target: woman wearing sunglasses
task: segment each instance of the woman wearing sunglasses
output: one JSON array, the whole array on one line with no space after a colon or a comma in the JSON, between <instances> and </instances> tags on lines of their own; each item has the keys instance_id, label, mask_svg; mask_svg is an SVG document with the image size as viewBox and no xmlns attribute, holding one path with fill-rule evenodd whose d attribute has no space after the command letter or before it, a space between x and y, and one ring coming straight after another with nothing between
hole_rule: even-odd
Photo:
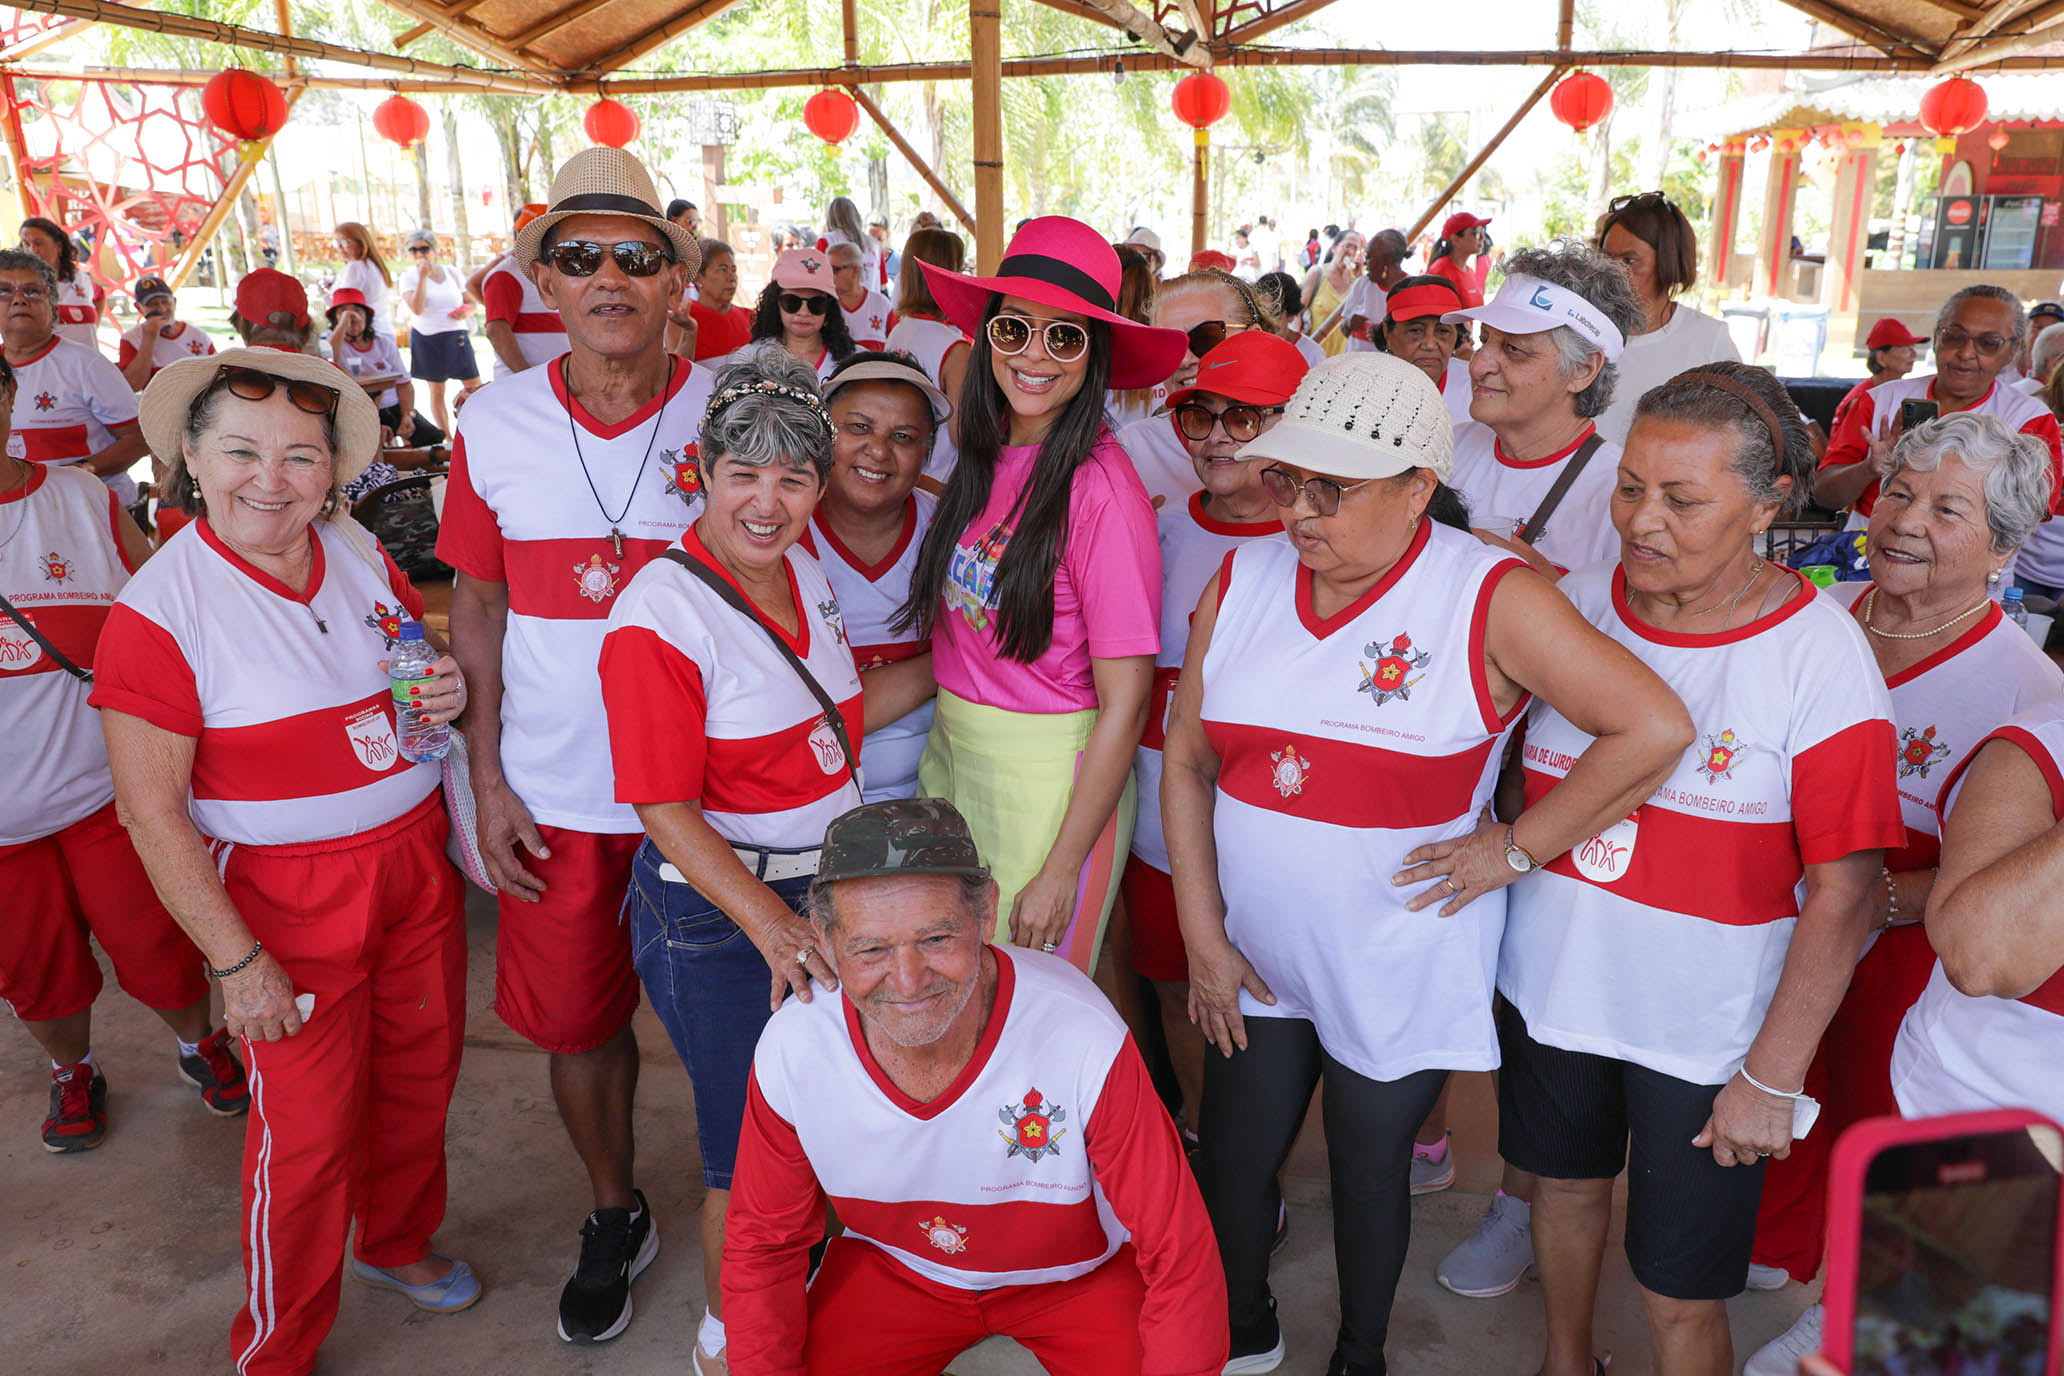
<instances>
[{"instance_id":1,"label":"woman wearing sunglasses","mask_svg":"<svg viewBox=\"0 0 2064 1376\"><path fill-rule=\"evenodd\" d=\"M751 341L778 340L789 352L816 370L820 383L857 349L836 299L836 285L827 255L813 248L783 251L773 267L772 279L760 294L752 326Z\"/></svg>"},{"instance_id":2,"label":"woman wearing sunglasses","mask_svg":"<svg viewBox=\"0 0 2064 1376\"><path fill-rule=\"evenodd\" d=\"M1234 552L1198 598L1167 729L1161 801L1190 982L1189 1011L1219 1055L1205 1057L1200 1179L1227 1271L1232 1342L1227 1372L1273 1371L1285 1354L1266 1275L1280 1201L1275 1180L1321 1079L1333 1180L1341 1322L1329 1373L1382 1373L1389 1312L1408 1243L1412 1138L1451 1072L1498 1065L1491 1001L1508 884L1623 815L1655 787L1692 737L1675 695L1514 556L1472 538L1448 487L1453 434L1438 392L1418 369L1381 353L1332 358L1305 374L1280 421L1237 452L1255 464L1290 539L1249 541ZM1488 810L1505 741L1532 695L1580 717L1597 741L1576 759L1567 781L1522 813L1495 821Z\"/></svg>"},{"instance_id":3,"label":"woman wearing sunglasses","mask_svg":"<svg viewBox=\"0 0 2064 1376\"><path fill-rule=\"evenodd\" d=\"M457 380L466 392L479 386L478 368L465 321L475 307L464 295L461 276L455 269L440 263L437 237L431 230L419 228L409 232L405 244L409 260L396 287L411 314L410 346L411 376L428 384L431 408L437 428L448 433L452 425L445 392L447 382Z\"/></svg>"},{"instance_id":4,"label":"woman wearing sunglasses","mask_svg":"<svg viewBox=\"0 0 2064 1376\"><path fill-rule=\"evenodd\" d=\"M1187 346L1180 362L1159 392L1191 387L1203 356L1229 337L1249 330L1275 331L1279 320L1257 288L1227 273L1207 268L1192 271L1159 286L1152 301L1151 322L1158 327L1181 331ZM1158 510L1179 505L1200 489L1190 449L1173 415L1157 406L1154 413L1118 429L1117 440L1126 451Z\"/></svg>"},{"instance_id":5,"label":"woman wearing sunglasses","mask_svg":"<svg viewBox=\"0 0 2064 1376\"><path fill-rule=\"evenodd\" d=\"M1131 465L1102 422L1106 391L1149 385L1174 370L1184 345L1180 333L1138 324L1114 312L1121 273L1115 252L1092 228L1062 216L1028 221L1012 239L996 277L966 277L920 263L946 316L975 340L955 416L961 455L922 547L904 620L931 635L939 690L932 732L920 768L921 792L950 798L967 818L1001 888L999 938L1062 955L1085 971L1092 969L1130 839L1135 808L1131 766L1144 724L1159 633L1161 574L1152 507Z\"/></svg>"},{"instance_id":6,"label":"woman wearing sunglasses","mask_svg":"<svg viewBox=\"0 0 2064 1376\"><path fill-rule=\"evenodd\" d=\"M239 1038L254 1092L242 1169L246 1294L231 1327L238 1369L253 1376L305 1376L336 1314L346 1233L357 1222L352 1277L441 1314L470 1306L481 1292L470 1267L429 1250L446 1205L445 1128L466 1016L462 881L449 862L438 763L402 759L387 664L407 622L422 615L422 598L365 532L340 511L339 491L376 453L380 419L363 389L319 357L239 348L166 367L142 395L142 430L168 467L167 499L199 514L124 587L99 639L93 704L101 708L119 811L157 892L221 983L225 1026ZM466 703L460 670L447 655L407 695L431 723L452 721Z\"/></svg>"}]
</instances>

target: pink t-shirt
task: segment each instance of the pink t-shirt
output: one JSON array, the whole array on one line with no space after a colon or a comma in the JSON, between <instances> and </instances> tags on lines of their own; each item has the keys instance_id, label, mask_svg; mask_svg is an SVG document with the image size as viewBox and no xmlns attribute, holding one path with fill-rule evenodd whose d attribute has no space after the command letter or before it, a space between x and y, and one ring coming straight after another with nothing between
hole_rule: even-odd
<instances>
[{"instance_id":1,"label":"pink t-shirt","mask_svg":"<svg viewBox=\"0 0 2064 1376\"><path fill-rule=\"evenodd\" d=\"M1055 579L1053 640L1047 651L1030 665L1005 658L997 646L994 622L996 566L1011 536L1014 508L1031 474L1038 446L1006 446L999 450L992 492L985 510L958 538L933 636L934 668L939 686L971 702L1023 713L1064 713L1097 707L1091 660L1157 654L1162 579L1154 509L1124 450L1106 429L1073 478L1069 517Z\"/></svg>"}]
</instances>

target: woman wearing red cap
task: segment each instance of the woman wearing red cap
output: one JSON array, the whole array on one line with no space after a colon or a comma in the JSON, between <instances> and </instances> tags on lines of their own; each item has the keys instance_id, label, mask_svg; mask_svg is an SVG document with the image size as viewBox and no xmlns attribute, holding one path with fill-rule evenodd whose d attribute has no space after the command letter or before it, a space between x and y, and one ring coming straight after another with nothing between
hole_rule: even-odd
<instances>
[{"instance_id":1,"label":"woman wearing red cap","mask_svg":"<svg viewBox=\"0 0 2064 1376\"><path fill-rule=\"evenodd\" d=\"M1925 339L1916 335L1895 317L1885 317L1874 324L1866 338L1867 358L1867 376L1856 384L1839 402L1833 414L1830 431L1841 427L1844 419L1858 400L1870 390L1905 377L1913 368Z\"/></svg>"},{"instance_id":2,"label":"woman wearing red cap","mask_svg":"<svg viewBox=\"0 0 2064 1376\"><path fill-rule=\"evenodd\" d=\"M1463 308L1464 302L1451 277L1429 274L1403 278L1388 290L1381 332L1383 350L1419 368L1440 389L1452 422L1458 426L1469 421L1472 390L1468 364L1454 356L1461 327L1442 318Z\"/></svg>"},{"instance_id":3,"label":"woman wearing red cap","mask_svg":"<svg viewBox=\"0 0 2064 1376\"><path fill-rule=\"evenodd\" d=\"M1435 248L1429 271L1450 280L1464 299L1465 308L1475 308L1484 305L1483 286L1487 273L1487 265L1471 262L1481 254L1484 241L1482 231L1492 222L1465 211L1453 214L1444 222L1440 240Z\"/></svg>"},{"instance_id":4,"label":"woman wearing red cap","mask_svg":"<svg viewBox=\"0 0 2064 1376\"><path fill-rule=\"evenodd\" d=\"M1161 285L1154 294L1149 313L1152 325L1182 332L1187 346L1173 374L1147 393L1154 399L1147 415L1115 428L1118 442L1125 449L1157 509L1180 503L1199 489L1188 442L1161 401L1170 390L1189 388L1203 356L1230 336L1247 331L1275 332L1276 317L1256 287L1217 269L1194 269Z\"/></svg>"},{"instance_id":5,"label":"woman wearing red cap","mask_svg":"<svg viewBox=\"0 0 2064 1376\"><path fill-rule=\"evenodd\" d=\"M973 336L973 349L956 409L960 458L923 545L904 618L931 634L939 689L934 725L919 774L923 792L950 798L967 817L1000 887L1000 934L1092 969L1130 839L1136 804L1130 769L1145 721L1159 632L1161 573L1152 506L1128 459L1102 422L1106 391L1150 385L1172 372L1185 349L1182 334L1129 321L1114 311L1120 274L1116 253L1092 228L1066 217L1039 217L1018 230L995 277L967 277L920 264L947 318Z\"/></svg>"}]
</instances>

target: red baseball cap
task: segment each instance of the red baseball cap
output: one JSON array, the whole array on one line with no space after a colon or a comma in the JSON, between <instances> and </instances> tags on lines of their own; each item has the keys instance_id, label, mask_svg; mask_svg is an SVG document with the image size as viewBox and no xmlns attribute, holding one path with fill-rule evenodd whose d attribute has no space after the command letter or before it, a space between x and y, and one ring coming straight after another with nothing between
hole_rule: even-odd
<instances>
[{"instance_id":1,"label":"red baseball cap","mask_svg":"<svg viewBox=\"0 0 2064 1376\"><path fill-rule=\"evenodd\" d=\"M1458 288L1452 280L1444 276L1428 274L1405 278L1395 285L1386 296L1386 320L1401 323L1429 316L1440 316L1457 311L1465 304Z\"/></svg>"},{"instance_id":2,"label":"red baseball cap","mask_svg":"<svg viewBox=\"0 0 2064 1376\"><path fill-rule=\"evenodd\" d=\"M1458 232L1472 228L1488 226L1492 221L1487 218L1479 218L1469 212L1461 211L1451 215L1444 221L1440 237L1444 239L1452 239Z\"/></svg>"},{"instance_id":3,"label":"red baseball cap","mask_svg":"<svg viewBox=\"0 0 2064 1376\"><path fill-rule=\"evenodd\" d=\"M1208 351L1200 361L1192 385L1172 394L1165 405L1171 409L1204 392L1236 402L1272 406L1288 403L1310 366L1293 344L1264 330L1255 329L1233 334Z\"/></svg>"},{"instance_id":4,"label":"red baseball cap","mask_svg":"<svg viewBox=\"0 0 2064 1376\"><path fill-rule=\"evenodd\" d=\"M305 330L309 324L307 294L297 279L275 269L261 268L248 273L239 282L235 295L235 312L244 319L260 326L289 324L296 329ZM285 323L274 318L281 315L289 317Z\"/></svg>"},{"instance_id":5,"label":"red baseball cap","mask_svg":"<svg viewBox=\"0 0 2064 1376\"><path fill-rule=\"evenodd\" d=\"M1885 317L1874 324L1866 339L1866 350L1872 350L1924 344L1925 340L1911 332L1901 321L1894 317Z\"/></svg>"}]
</instances>

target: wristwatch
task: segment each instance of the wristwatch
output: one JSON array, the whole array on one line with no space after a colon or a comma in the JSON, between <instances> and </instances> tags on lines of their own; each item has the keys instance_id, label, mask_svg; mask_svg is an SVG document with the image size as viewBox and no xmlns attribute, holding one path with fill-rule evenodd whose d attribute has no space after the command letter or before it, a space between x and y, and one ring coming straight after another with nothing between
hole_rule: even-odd
<instances>
[{"instance_id":1,"label":"wristwatch","mask_svg":"<svg viewBox=\"0 0 2064 1376\"><path fill-rule=\"evenodd\" d=\"M1512 870L1520 874L1526 874L1538 868L1538 862L1526 849L1517 843L1514 835L1515 827L1509 824L1504 844L1504 854L1507 863Z\"/></svg>"}]
</instances>

